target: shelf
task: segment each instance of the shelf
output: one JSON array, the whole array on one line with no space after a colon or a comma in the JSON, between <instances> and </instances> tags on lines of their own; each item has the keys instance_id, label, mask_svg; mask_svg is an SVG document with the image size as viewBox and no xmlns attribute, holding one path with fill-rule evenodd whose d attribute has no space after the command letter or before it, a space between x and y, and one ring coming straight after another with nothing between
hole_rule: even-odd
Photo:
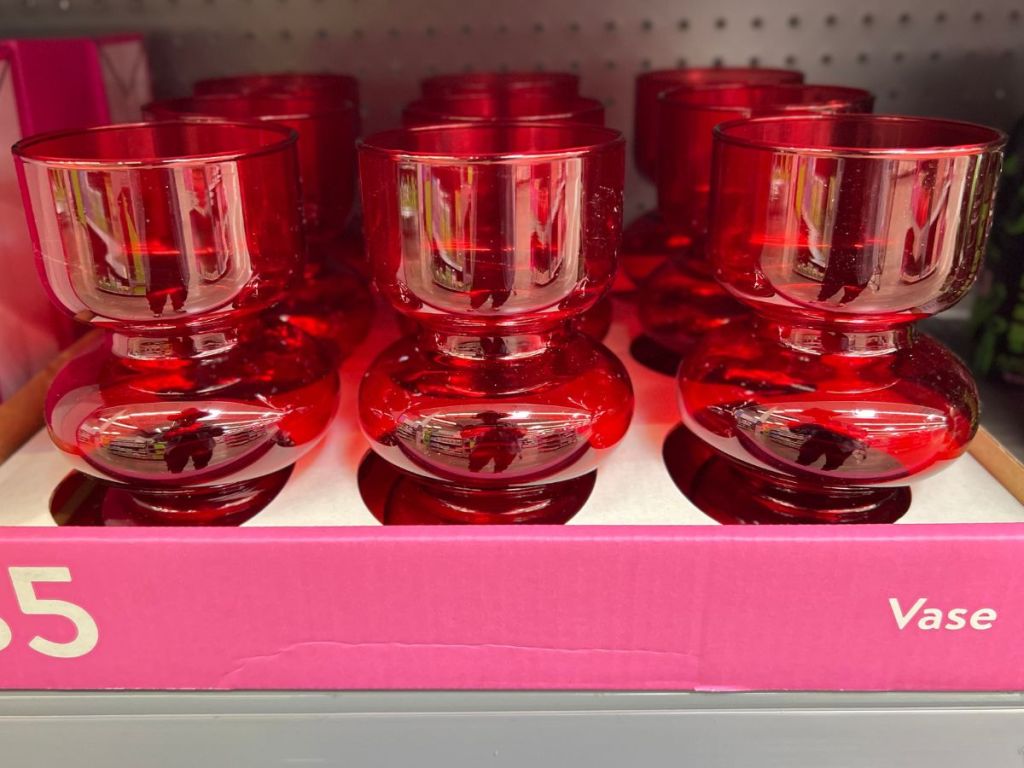
<instances>
[{"instance_id":1,"label":"shelf","mask_svg":"<svg viewBox=\"0 0 1024 768\"><path fill-rule=\"evenodd\" d=\"M1024 695L884 694L394 693L160 693L50 694L18 693L0 695L0 732L5 768L70 765L171 767L317 765L477 768L656 766L831 768L902 766L1020 768L1024 741Z\"/></svg>"}]
</instances>

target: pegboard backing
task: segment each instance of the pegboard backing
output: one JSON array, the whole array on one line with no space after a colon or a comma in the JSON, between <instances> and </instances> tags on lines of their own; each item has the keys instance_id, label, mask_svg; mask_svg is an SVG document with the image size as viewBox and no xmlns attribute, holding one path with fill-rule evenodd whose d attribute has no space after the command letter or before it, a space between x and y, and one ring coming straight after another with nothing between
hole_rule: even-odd
<instances>
[{"instance_id":1,"label":"pegboard backing","mask_svg":"<svg viewBox=\"0 0 1024 768\"><path fill-rule=\"evenodd\" d=\"M158 95L184 94L195 78L257 70L332 70L353 73L363 81L366 127L371 130L394 124L402 104L415 95L417 78L432 72L511 68L572 70L581 74L585 93L605 100L611 126L630 128L633 76L644 69L691 65L758 65L802 68L809 81L855 85L877 92L877 111L940 115L975 120L1008 127L1024 108L1024 3L952 0L694 0L520 0L505 3L459 0L0 0L0 28L6 34L40 35L134 31L147 33ZM650 203L650 191L633 184L635 206Z\"/></svg>"}]
</instances>

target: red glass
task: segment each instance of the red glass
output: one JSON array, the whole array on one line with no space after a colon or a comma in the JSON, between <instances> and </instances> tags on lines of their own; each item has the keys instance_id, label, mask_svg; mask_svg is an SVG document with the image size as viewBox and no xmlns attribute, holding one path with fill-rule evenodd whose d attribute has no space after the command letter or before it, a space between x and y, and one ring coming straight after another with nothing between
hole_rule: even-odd
<instances>
[{"instance_id":1,"label":"red glass","mask_svg":"<svg viewBox=\"0 0 1024 768\"><path fill-rule=\"evenodd\" d=\"M361 122L359 84L356 78L347 75L323 73L278 73L274 74L250 74L199 80L194 87L194 92L197 96L236 94L298 94L351 103L356 107L358 129ZM337 260L364 277L369 276L369 267L366 260L361 223L357 215L350 220L342 235L332 243L332 252L337 256ZM325 329L320 334L338 336L335 332Z\"/></svg>"},{"instance_id":2,"label":"red glass","mask_svg":"<svg viewBox=\"0 0 1024 768\"><path fill-rule=\"evenodd\" d=\"M319 101L332 102L341 109L350 104L354 107L356 118L356 133L360 133L361 121L361 103L359 83L357 79L349 75L329 73L286 72L282 73L255 73L198 80L192 88L195 96L237 95L282 95L314 97Z\"/></svg>"},{"instance_id":3,"label":"red glass","mask_svg":"<svg viewBox=\"0 0 1024 768\"><path fill-rule=\"evenodd\" d=\"M425 98L409 103L403 112L403 124L408 128L420 126L462 122L498 122L512 120L519 122L583 123L604 126L604 106L597 100L575 96L567 96L522 88L518 90L495 90L487 92L469 93L443 98ZM577 317L574 322L579 329L597 339L603 339L610 329L613 315L612 298L607 294L591 308Z\"/></svg>"},{"instance_id":4,"label":"red glass","mask_svg":"<svg viewBox=\"0 0 1024 768\"><path fill-rule=\"evenodd\" d=\"M324 98L316 94L281 94L266 95L220 95L171 99L148 104L144 109L146 115L157 120L180 117L211 117L279 124L295 130L298 135L297 147L303 197L303 211L307 237L307 254L305 268L286 297L276 308L280 316L326 344L337 360L345 356L368 334L373 311L373 300L366 280L343 261L344 250L339 244L354 201L357 116L352 102Z\"/></svg>"},{"instance_id":5,"label":"red glass","mask_svg":"<svg viewBox=\"0 0 1024 768\"><path fill-rule=\"evenodd\" d=\"M697 481L695 495L717 516L838 522L886 520L903 513L910 498L905 483L941 468L964 452L977 427L978 397L969 372L947 348L915 331L913 322L949 307L965 294L975 277L986 242L1005 137L998 131L976 125L920 118L845 115L813 117L771 117L725 124L716 129L709 248L717 276L731 294L755 310L753 316L710 333L681 364L678 380L685 426L720 455Z\"/></svg>"},{"instance_id":6,"label":"red glass","mask_svg":"<svg viewBox=\"0 0 1024 768\"><path fill-rule=\"evenodd\" d=\"M281 94L326 96L344 102L350 102L358 107L360 103L359 85L357 79L348 75L321 73L275 73L273 74L252 74L204 79L195 83L193 90L194 94L199 96L240 94L249 95Z\"/></svg>"},{"instance_id":7,"label":"red glass","mask_svg":"<svg viewBox=\"0 0 1024 768\"><path fill-rule=\"evenodd\" d=\"M548 485L529 485L511 488L450 487L444 494L433 496L425 492L418 476L405 472L370 451L359 466L358 481L362 499L372 514L384 525L445 525L564 524L574 517L592 493L596 478L595 471L557 484L557 493Z\"/></svg>"},{"instance_id":8,"label":"red glass","mask_svg":"<svg viewBox=\"0 0 1024 768\"><path fill-rule=\"evenodd\" d=\"M871 111L874 97L865 90L835 86L797 85L714 86L673 90L662 95L661 134L664 138L658 178L659 216L666 225L662 236L649 243L666 262L644 280L644 300L639 307L639 316L645 335L662 349L662 355L676 363L705 333L748 312L714 280L705 252L712 149L712 130L720 122L756 115L787 114L821 114Z\"/></svg>"},{"instance_id":9,"label":"red glass","mask_svg":"<svg viewBox=\"0 0 1024 768\"><path fill-rule=\"evenodd\" d=\"M221 516L242 516L265 502L280 485L280 476L321 437L337 406L338 378L315 341L291 326L266 317L266 310L284 294L301 265L304 250L294 133L282 127L241 123L181 121L106 127L32 137L15 145L14 152L31 232L43 279L54 301L81 321L108 331L91 348L61 369L48 392L45 415L52 440L76 470L103 480L118 499L140 517L206 522Z\"/></svg>"},{"instance_id":10,"label":"red glass","mask_svg":"<svg viewBox=\"0 0 1024 768\"><path fill-rule=\"evenodd\" d=\"M383 352L366 372L359 393L360 423L376 454L404 472L409 481L401 494L392 494L386 517L404 517L426 507L447 519L464 520L466 514L499 514L510 520L533 518L541 501L574 492L579 478L593 471L603 454L621 440L632 415L632 390L622 363L599 342L573 329L568 322L595 303L610 286L621 229L624 145L618 132L586 125L497 123L408 129L377 134L360 145L360 167L367 242L378 288L395 307L416 321L420 329Z\"/></svg>"},{"instance_id":11,"label":"red glass","mask_svg":"<svg viewBox=\"0 0 1024 768\"><path fill-rule=\"evenodd\" d=\"M535 91L558 97L573 97L579 95L579 76L566 72L480 72L476 73L441 74L425 78L420 82L423 96L429 98L444 98L461 95L479 93L514 92Z\"/></svg>"},{"instance_id":12,"label":"red glass","mask_svg":"<svg viewBox=\"0 0 1024 768\"><path fill-rule=\"evenodd\" d=\"M650 181L656 181L659 163L658 122L658 99L665 92L685 87L703 87L715 85L751 85L798 84L804 82L803 72L783 69L739 68L720 67L716 68L691 68L649 71L637 76L635 86L634 123L634 161L641 174Z\"/></svg>"},{"instance_id":13,"label":"red glass","mask_svg":"<svg viewBox=\"0 0 1024 768\"><path fill-rule=\"evenodd\" d=\"M634 119L634 162L641 175L652 183L657 181L658 169L664 162L658 145L660 98L664 93L683 89L730 85L747 86L803 83L803 73L793 70L749 68L722 68L663 69L637 75L635 90ZM624 231L621 263L624 274L637 286L641 285L652 272L666 262L666 253L688 242L684 238L676 237L661 213L659 209L647 212L629 224ZM673 173L680 173L679 169L666 169Z\"/></svg>"},{"instance_id":14,"label":"red glass","mask_svg":"<svg viewBox=\"0 0 1024 768\"><path fill-rule=\"evenodd\" d=\"M605 118L603 104L597 100L578 96L562 97L531 91L506 93L494 92L439 98L425 98L414 101L407 105L403 112L403 126L408 127L463 122L524 121L542 122L585 123L602 126Z\"/></svg>"}]
</instances>

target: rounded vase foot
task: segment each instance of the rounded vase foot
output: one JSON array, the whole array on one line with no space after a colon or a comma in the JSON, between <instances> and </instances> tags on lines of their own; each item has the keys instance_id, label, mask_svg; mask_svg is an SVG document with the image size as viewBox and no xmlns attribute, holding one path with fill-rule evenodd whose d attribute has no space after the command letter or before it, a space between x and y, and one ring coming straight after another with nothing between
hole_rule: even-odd
<instances>
[{"instance_id":1,"label":"rounded vase foot","mask_svg":"<svg viewBox=\"0 0 1024 768\"><path fill-rule=\"evenodd\" d=\"M681 424L667 438L663 447L663 456L670 476L687 498L705 514L722 524L879 524L895 522L907 512L912 497L909 487L827 487L819 484L801 483L746 467L717 453Z\"/></svg>"},{"instance_id":2,"label":"rounded vase foot","mask_svg":"<svg viewBox=\"0 0 1024 768\"><path fill-rule=\"evenodd\" d=\"M905 486L889 487L829 487L818 484L804 483L748 468L720 455L681 424L670 433L663 448L665 463L674 482L695 507L713 519L725 525L808 524L857 524L894 522L903 516L910 506L910 488Z\"/></svg>"},{"instance_id":3,"label":"rounded vase foot","mask_svg":"<svg viewBox=\"0 0 1024 768\"><path fill-rule=\"evenodd\" d=\"M272 501L284 486L291 474L291 466L268 475L242 482L200 488L134 489L108 483L77 471L70 473L57 487L50 499L50 512L58 525L79 526L236 526L252 518Z\"/></svg>"},{"instance_id":4,"label":"rounded vase foot","mask_svg":"<svg viewBox=\"0 0 1024 768\"><path fill-rule=\"evenodd\" d=\"M488 524L564 524L576 515L592 492L596 477L596 470L569 480L553 483L495 488L472 487L416 476L398 469L372 452L364 458L359 471L359 486L364 501L374 516L385 525Z\"/></svg>"}]
</instances>

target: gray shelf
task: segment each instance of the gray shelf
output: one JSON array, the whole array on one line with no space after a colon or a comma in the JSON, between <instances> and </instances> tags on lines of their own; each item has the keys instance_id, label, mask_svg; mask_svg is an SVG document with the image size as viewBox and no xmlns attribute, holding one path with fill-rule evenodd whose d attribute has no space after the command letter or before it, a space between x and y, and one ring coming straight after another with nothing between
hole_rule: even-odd
<instances>
[{"instance_id":1,"label":"gray shelf","mask_svg":"<svg viewBox=\"0 0 1024 768\"><path fill-rule=\"evenodd\" d=\"M657 766L831 768L900 766L1018 768L1024 763L1024 698L1021 694L783 694L529 693L277 693L15 693L0 695L0 739L3 768L87 766L119 767L290 766L404 766L458 768L511 768Z\"/></svg>"}]
</instances>

